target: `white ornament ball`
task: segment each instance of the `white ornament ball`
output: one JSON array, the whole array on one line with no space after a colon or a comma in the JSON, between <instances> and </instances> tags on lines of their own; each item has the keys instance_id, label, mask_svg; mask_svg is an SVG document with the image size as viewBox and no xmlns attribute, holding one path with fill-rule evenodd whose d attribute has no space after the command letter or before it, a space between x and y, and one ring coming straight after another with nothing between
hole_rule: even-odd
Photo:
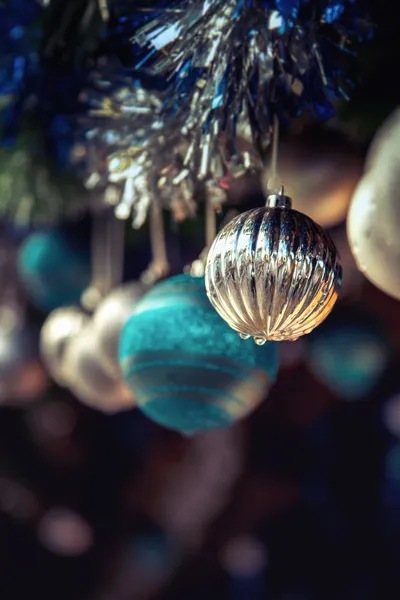
<instances>
[{"instance_id":1,"label":"white ornament ball","mask_svg":"<svg viewBox=\"0 0 400 600\"><path fill-rule=\"evenodd\" d=\"M54 380L60 385L66 387L66 382L64 370L65 362L65 353L68 342L82 331L89 321L89 317L78 307L68 307L56 309L52 312L46 320L42 328L40 338L40 350L42 359L48 371Z\"/></svg>"},{"instance_id":2,"label":"white ornament ball","mask_svg":"<svg viewBox=\"0 0 400 600\"><path fill-rule=\"evenodd\" d=\"M394 163L398 162L398 148L400 140L400 108L397 108L384 122L377 132L369 149L368 154L364 168L366 172L387 166L390 170Z\"/></svg>"},{"instance_id":3,"label":"white ornament ball","mask_svg":"<svg viewBox=\"0 0 400 600\"><path fill-rule=\"evenodd\" d=\"M137 302L144 295L149 288L139 281L119 287L111 292L99 305L93 317L93 326L98 344L97 354L100 362L104 370L111 376L116 378L121 376L121 372L118 359L119 351L119 340L122 329L128 319L133 313Z\"/></svg>"},{"instance_id":4,"label":"white ornament ball","mask_svg":"<svg viewBox=\"0 0 400 600\"><path fill-rule=\"evenodd\" d=\"M133 395L124 384L121 377L114 378L105 372L99 360L98 351L98 341L95 330L90 324L69 343L65 354L64 365L64 371L69 390L83 403L97 410L110 414L130 409L135 406Z\"/></svg>"},{"instance_id":5,"label":"white ornament ball","mask_svg":"<svg viewBox=\"0 0 400 600\"><path fill-rule=\"evenodd\" d=\"M398 200L398 192L400 180L400 161L397 149L400 142L400 111L396 111L384 124L377 134L372 144L366 164L366 172L357 187L351 202L347 220L347 229L350 246L360 271L377 287L394 298L400 299L400 238L399 234L400 222L400 204Z\"/></svg>"},{"instance_id":6,"label":"white ornament ball","mask_svg":"<svg viewBox=\"0 0 400 600\"><path fill-rule=\"evenodd\" d=\"M379 172L371 171L360 182L353 197L347 220L347 230L350 246L360 271L377 287L392 297L400 299L400 238L399 234L400 226L400 205L397 194L398 183L395 179L394 173L390 179L383 173L380 177Z\"/></svg>"}]
</instances>

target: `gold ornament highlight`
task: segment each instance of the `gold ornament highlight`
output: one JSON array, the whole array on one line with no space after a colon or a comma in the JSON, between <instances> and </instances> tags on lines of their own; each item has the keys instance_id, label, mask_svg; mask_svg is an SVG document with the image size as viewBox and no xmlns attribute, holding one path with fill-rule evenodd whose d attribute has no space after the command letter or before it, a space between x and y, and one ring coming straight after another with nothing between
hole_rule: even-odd
<instances>
[{"instance_id":1,"label":"gold ornament highlight","mask_svg":"<svg viewBox=\"0 0 400 600\"><path fill-rule=\"evenodd\" d=\"M257 344L261 345L268 341L295 340L301 336L309 333L328 316L337 300L342 280L342 270L337 250L329 235L318 225L307 216L291 208L292 201L282 190L268 197L266 206L239 215L220 231L210 249L206 267L206 287L209 300L221 317L245 339L253 337Z\"/></svg>"}]
</instances>

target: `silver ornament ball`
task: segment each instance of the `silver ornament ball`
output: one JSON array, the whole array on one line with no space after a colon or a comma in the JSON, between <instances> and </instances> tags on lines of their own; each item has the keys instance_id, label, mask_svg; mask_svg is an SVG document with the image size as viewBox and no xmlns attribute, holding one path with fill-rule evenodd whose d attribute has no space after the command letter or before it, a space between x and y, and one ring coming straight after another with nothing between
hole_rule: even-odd
<instances>
[{"instance_id":1,"label":"silver ornament ball","mask_svg":"<svg viewBox=\"0 0 400 600\"><path fill-rule=\"evenodd\" d=\"M260 346L268 340L278 341L292 340L309 333L323 321L331 311L337 299L342 280L342 270L337 250L330 237L323 229L304 214L291 209L291 199L281 194L269 196L267 206L249 211L236 217L220 231L210 249L206 267L206 286L209 300L221 317L244 338L253 337Z\"/></svg>"},{"instance_id":2,"label":"silver ornament ball","mask_svg":"<svg viewBox=\"0 0 400 600\"><path fill-rule=\"evenodd\" d=\"M78 307L67 307L54 310L47 318L42 328L40 338L40 351L42 359L52 378L61 386L66 387L66 380L64 371L65 363L65 354L67 345L71 339L78 335L89 322L90 318Z\"/></svg>"},{"instance_id":3,"label":"silver ornament ball","mask_svg":"<svg viewBox=\"0 0 400 600\"><path fill-rule=\"evenodd\" d=\"M69 388L82 403L100 411L111 414L130 409L134 407L134 399L132 394L124 384L121 378L112 378L104 370L99 360L98 351L98 340L94 328L90 324L69 342L64 359L64 373Z\"/></svg>"},{"instance_id":4,"label":"silver ornament ball","mask_svg":"<svg viewBox=\"0 0 400 600\"><path fill-rule=\"evenodd\" d=\"M133 313L137 302L147 291L148 287L139 281L119 287L111 292L99 305L94 315L92 323L98 345L97 355L103 369L112 377L120 377L121 372L118 359L119 349L119 340L122 329L125 323Z\"/></svg>"},{"instance_id":5,"label":"silver ornament ball","mask_svg":"<svg viewBox=\"0 0 400 600\"><path fill-rule=\"evenodd\" d=\"M40 360L38 350L39 332L31 323L27 322L18 307L7 305L0 306L0 405L23 406L30 402L35 400L43 394L50 382L46 372Z\"/></svg>"}]
</instances>

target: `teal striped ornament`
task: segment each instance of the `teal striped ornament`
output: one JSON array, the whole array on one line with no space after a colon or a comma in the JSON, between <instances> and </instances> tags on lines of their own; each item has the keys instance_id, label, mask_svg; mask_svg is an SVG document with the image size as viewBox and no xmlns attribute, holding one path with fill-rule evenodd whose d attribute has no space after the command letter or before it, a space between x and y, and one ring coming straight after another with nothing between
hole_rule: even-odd
<instances>
[{"instance_id":1,"label":"teal striped ornament","mask_svg":"<svg viewBox=\"0 0 400 600\"><path fill-rule=\"evenodd\" d=\"M30 299L35 306L44 312L48 312L61 307L79 304L82 293L90 284L91 276L90 253L75 246L72 240L67 239L64 235L56 231L32 233L20 248L18 260L18 270L20 278Z\"/></svg>"},{"instance_id":2,"label":"teal striped ornament","mask_svg":"<svg viewBox=\"0 0 400 600\"><path fill-rule=\"evenodd\" d=\"M256 346L252 340L242 340L219 316L212 307L206 295L204 278L194 278L189 275L179 275L156 285L137 305L134 313L125 325L120 340L120 363L125 381L134 394L138 407L152 420L168 428L190 435L201 431L228 427L249 414L262 402L275 379L278 368L278 357L277 344L269 343L262 347Z\"/></svg>"}]
</instances>

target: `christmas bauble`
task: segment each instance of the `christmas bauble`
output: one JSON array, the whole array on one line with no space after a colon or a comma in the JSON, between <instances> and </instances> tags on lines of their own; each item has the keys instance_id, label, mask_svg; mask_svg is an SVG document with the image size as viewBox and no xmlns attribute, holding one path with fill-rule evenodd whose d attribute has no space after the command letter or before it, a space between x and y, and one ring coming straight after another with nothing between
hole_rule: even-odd
<instances>
[{"instance_id":1,"label":"christmas bauble","mask_svg":"<svg viewBox=\"0 0 400 600\"><path fill-rule=\"evenodd\" d=\"M79 307L67 307L54 310L48 317L42 327L40 339L40 348L42 359L52 377L59 385L64 386L67 384L64 371L66 347L69 341L80 333L89 322L89 317Z\"/></svg>"},{"instance_id":2,"label":"christmas bauble","mask_svg":"<svg viewBox=\"0 0 400 600\"><path fill-rule=\"evenodd\" d=\"M121 377L115 379L111 377L103 370L97 354L98 346L97 337L90 324L68 343L64 359L64 367L65 379L69 388L76 396L82 402L95 409L108 413L114 413L134 407L134 400L132 394L122 381Z\"/></svg>"},{"instance_id":3,"label":"christmas bauble","mask_svg":"<svg viewBox=\"0 0 400 600\"><path fill-rule=\"evenodd\" d=\"M398 233L400 226L400 205L398 201L398 196L400 165L397 149L400 139L400 111L397 112L377 135L377 139L373 145L367 161L367 169L353 196L347 220L347 229L350 245L360 271L377 287L394 298L400 299L400 271L398 267L400 254L400 238Z\"/></svg>"},{"instance_id":4,"label":"christmas bauble","mask_svg":"<svg viewBox=\"0 0 400 600\"><path fill-rule=\"evenodd\" d=\"M98 307L93 318L93 326L98 344L98 358L104 370L112 377L120 377L121 374L118 357L120 335L123 327L128 318L132 315L136 304L140 298L144 295L148 288L139 281L119 287L111 292L101 303Z\"/></svg>"},{"instance_id":5,"label":"christmas bauble","mask_svg":"<svg viewBox=\"0 0 400 600\"><path fill-rule=\"evenodd\" d=\"M277 349L274 344L267 344L264 348L260 348L239 338L214 311L207 300L203 278L194 278L188 275L181 275L169 279L155 286L139 303L123 330L120 342L120 363L125 381L135 395L138 406L153 420L165 426L189 435L202 430L226 427L250 413L263 399L275 378L278 366Z\"/></svg>"},{"instance_id":6,"label":"christmas bauble","mask_svg":"<svg viewBox=\"0 0 400 600\"><path fill-rule=\"evenodd\" d=\"M221 557L221 562L224 569L227 573L229 577L228 581L229 597L233 600L261 599L266 597L266 584L269 558L267 549L261 541L254 537L244 537L235 538L228 543L223 550Z\"/></svg>"},{"instance_id":7,"label":"christmas bauble","mask_svg":"<svg viewBox=\"0 0 400 600\"><path fill-rule=\"evenodd\" d=\"M34 304L40 309L47 312L60 307L78 304L84 290L89 286L91 275L90 257L88 252L76 247L73 241L56 231L36 233L29 236L20 249L19 256L19 274L27 293Z\"/></svg>"},{"instance_id":8,"label":"christmas bauble","mask_svg":"<svg viewBox=\"0 0 400 600\"><path fill-rule=\"evenodd\" d=\"M393 166L397 159L397 152L400 135L400 106L386 119L376 133L369 149L365 164L365 171L368 172L380 167L381 164L387 165L391 171Z\"/></svg>"},{"instance_id":9,"label":"christmas bauble","mask_svg":"<svg viewBox=\"0 0 400 600\"><path fill-rule=\"evenodd\" d=\"M253 337L257 343L262 344L267 340L292 340L309 333L323 321L331 311L337 299L342 279L342 271L337 250L328 234L304 214L290 208L292 202L285 195L269 196L267 206L246 212L233 219L219 233L209 251L206 268L206 289L211 303L222 318L244 338Z\"/></svg>"},{"instance_id":10,"label":"christmas bauble","mask_svg":"<svg viewBox=\"0 0 400 600\"><path fill-rule=\"evenodd\" d=\"M359 309L342 308L333 317L313 334L309 337L309 347L307 363L314 376L328 387L339 397L345 400L354 401L362 398L372 392L387 368L390 357L390 342L386 333L381 324L374 319L370 314L360 314Z\"/></svg>"},{"instance_id":11,"label":"christmas bauble","mask_svg":"<svg viewBox=\"0 0 400 600\"><path fill-rule=\"evenodd\" d=\"M43 394L49 383L49 379L39 359L39 331L24 319L20 313L11 306L0 306L0 405L10 405L23 404L32 400Z\"/></svg>"},{"instance_id":12,"label":"christmas bauble","mask_svg":"<svg viewBox=\"0 0 400 600\"><path fill-rule=\"evenodd\" d=\"M345 220L352 195L359 179L362 169L362 162L349 147L348 138L325 130L321 132L313 129L288 141L282 140L279 145L279 176L285 183L285 190L288 195L296 199L296 208L324 227L329 228L334 227ZM268 193L268 185L271 175L271 168L265 170L263 177L263 189Z\"/></svg>"},{"instance_id":13,"label":"christmas bauble","mask_svg":"<svg viewBox=\"0 0 400 600\"><path fill-rule=\"evenodd\" d=\"M389 398L383 406L382 409L382 420L385 427L393 436L400 437L400 394L398 393Z\"/></svg>"}]
</instances>

